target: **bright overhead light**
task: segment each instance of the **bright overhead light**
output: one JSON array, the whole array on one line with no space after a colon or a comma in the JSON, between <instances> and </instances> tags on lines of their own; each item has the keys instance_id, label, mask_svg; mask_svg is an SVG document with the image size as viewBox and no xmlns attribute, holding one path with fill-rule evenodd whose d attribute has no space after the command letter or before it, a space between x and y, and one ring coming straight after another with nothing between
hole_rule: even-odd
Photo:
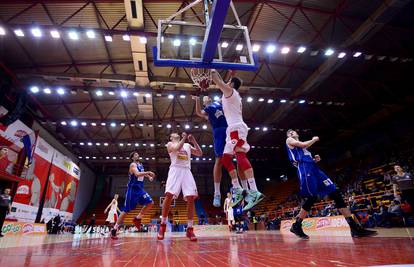
<instances>
[{"instance_id":1,"label":"bright overhead light","mask_svg":"<svg viewBox=\"0 0 414 267\"><path fill-rule=\"evenodd\" d=\"M147 38L145 37L140 37L139 39L141 44L146 44L147 42Z\"/></svg>"},{"instance_id":2,"label":"bright overhead light","mask_svg":"<svg viewBox=\"0 0 414 267\"><path fill-rule=\"evenodd\" d=\"M139 95L139 93L138 92L134 92L133 95L133 96L138 97Z\"/></svg>"},{"instance_id":3,"label":"bright overhead light","mask_svg":"<svg viewBox=\"0 0 414 267\"><path fill-rule=\"evenodd\" d=\"M94 93L98 96L102 96L103 94L102 90L98 90Z\"/></svg>"},{"instance_id":4,"label":"bright overhead light","mask_svg":"<svg viewBox=\"0 0 414 267\"><path fill-rule=\"evenodd\" d=\"M150 98L151 96L151 94L150 93L146 93L145 96L146 98Z\"/></svg>"},{"instance_id":5,"label":"bright overhead light","mask_svg":"<svg viewBox=\"0 0 414 267\"><path fill-rule=\"evenodd\" d=\"M105 142L104 145L104 146L108 146L109 144Z\"/></svg>"},{"instance_id":6,"label":"bright overhead light","mask_svg":"<svg viewBox=\"0 0 414 267\"><path fill-rule=\"evenodd\" d=\"M173 46L176 46L177 47L181 45L181 43L180 39L174 39L173 42Z\"/></svg>"},{"instance_id":7,"label":"bright overhead light","mask_svg":"<svg viewBox=\"0 0 414 267\"><path fill-rule=\"evenodd\" d=\"M269 104L273 103L275 101L272 99L268 99L267 102Z\"/></svg>"},{"instance_id":8,"label":"bright overhead light","mask_svg":"<svg viewBox=\"0 0 414 267\"><path fill-rule=\"evenodd\" d=\"M32 30L31 28L32 35L37 38L43 37L42 36L42 31L38 28L33 28Z\"/></svg>"},{"instance_id":9,"label":"bright overhead light","mask_svg":"<svg viewBox=\"0 0 414 267\"><path fill-rule=\"evenodd\" d=\"M122 143L120 143L119 146L121 146L121 147L125 145Z\"/></svg>"},{"instance_id":10,"label":"bright overhead light","mask_svg":"<svg viewBox=\"0 0 414 267\"><path fill-rule=\"evenodd\" d=\"M181 99L185 99L186 97L186 95L180 95L180 96Z\"/></svg>"},{"instance_id":11,"label":"bright overhead light","mask_svg":"<svg viewBox=\"0 0 414 267\"><path fill-rule=\"evenodd\" d=\"M78 40L79 38L78 33L74 31L70 31L68 34L69 38L73 40Z\"/></svg>"},{"instance_id":12,"label":"bright overhead light","mask_svg":"<svg viewBox=\"0 0 414 267\"><path fill-rule=\"evenodd\" d=\"M94 121L93 123L92 121L91 126L97 126L97 125Z\"/></svg>"},{"instance_id":13,"label":"bright overhead light","mask_svg":"<svg viewBox=\"0 0 414 267\"><path fill-rule=\"evenodd\" d=\"M302 46L300 46L297 50L298 53L304 53L306 51L306 47Z\"/></svg>"},{"instance_id":14,"label":"bright overhead light","mask_svg":"<svg viewBox=\"0 0 414 267\"><path fill-rule=\"evenodd\" d=\"M142 123L137 124L141 127L144 127L144 124Z\"/></svg>"},{"instance_id":15,"label":"bright overhead light","mask_svg":"<svg viewBox=\"0 0 414 267\"><path fill-rule=\"evenodd\" d=\"M252 97L248 97L247 100L247 102L252 102L253 100L253 98Z\"/></svg>"},{"instance_id":16,"label":"bright overhead light","mask_svg":"<svg viewBox=\"0 0 414 267\"><path fill-rule=\"evenodd\" d=\"M154 147L155 145L152 143L151 142L150 147Z\"/></svg>"},{"instance_id":17,"label":"bright overhead light","mask_svg":"<svg viewBox=\"0 0 414 267\"><path fill-rule=\"evenodd\" d=\"M263 131L267 131L269 129L267 127L263 127L262 130Z\"/></svg>"},{"instance_id":18,"label":"bright overhead light","mask_svg":"<svg viewBox=\"0 0 414 267\"><path fill-rule=\"evenodd\" d=\"M114 94L115 96L115 92L113 91L109 91L108 94L113 96Z\"/></svg>"},{"instance_id":19,"label":"bright overhead light","mask_svg":"<svg viewBox=\"0 0 414 267\"><path fill-rule=\"evenodd\" d=\"M197 42L195 38L190 38L189 42L191 46L192 44L192 46L196 45L196 41Z\"/></svg>"},{"instance_id":20,"label":"bright overhead light","mask_svg":"<svg viewBox=\"0 0 414 267\"><path fill-rule=\"evenodd\" d=\"M258 52L259 51L261 46L258 44L254 44L252 48L253 53L254 52Z\"/></svg>"},{"instance_id":21,"label":"bright overhead light","mask_svg":"<svg viewBox=\"0 0 414 267\"><path fill-rule=\"evenodd\" d=\"M87 156L86 155L85 159L89 159L91 157Z\"/></svg>"},{"instance_id":22,"label":"bright overhead light","mask_svg":"<svg viewBox=\"0 0 414 267\"><path fill-rule=\"evenodd\" d=\"M259 102L263 102L264 100L264 98L259 98L258 100Z\"/></svg>"},{"instance_id":23,"label":"bright overhead light","mask_svg":"<svg viewBox=\"0 0 414 267\"><path fill-rule=\"evenodd\" d=\"M64 95L65 94L65 90L63 88L59 88L56 90L59 95Z\"/></svg>"},{"instance_id":24,"label":"bright overhead light","mask_svg":"<svg viewBox=\"0 0 414 267\"><path fill-rule=\"evenodd\" d=\"M301 104L305 103L305 99L304 101L303 99L299 101L299 104Z\"/></svg>"},{"instance_id":25,"label":"bright overhead light","mask_svg":"<svg viewBox=\"0 0 414 267\"><path fill-rule=\"evenodd\" d=\"M288 47L284 47L281 49L281 53L284 54L288 54L290 52L290 48Z\"/></svg>"},{"instance_id":26,"label":"bright overhead light","mask_svg":"<svg viewBox=\"0 0 414 267\"><path fill-rule=\"evenodd\" d=\"M61 125L66 126L67 125L66 121L62 121L61 124Z\"/></svg>"},{"instance_id":27,"label":"bright overhead light","mask_svg":"<svg viewBox=\"0 0 414 267\"><path fill-rule=\"evenodd\" d=\"M344 58L346 55L346 53L344 52L342 52L338 54L338 58Z\"/></svg>"},{"instance_id":28,"label":"bright overhead light","mask_svg":"<svg viewBox=\"0 0 414 267\"><path fill-rule=\"evenodd\" d=\"M30 89L31 92L34 93L38 93L39 92L39 88L36 86L32 86Z\"/></svg>"},{"instance_id":29,"label":"bright overhead light","mask_svg":"<svg viewBox=\"0 0 414 267\"><path fill-rule=\"evenodd\" d=\"M270 178L266 178L266 181L270 181Z\"/></svg>"},{"instance_id":30,"label":"bright overhead light","mask_svg":"<svg viewBox=\"0 0 414 267\"><path fill-rule=\"evenodd\" d=\"M60 34L59 31L55 30L51 30L50 33L50 35L53 36L51 37L56 39L60 38Z\"/></svg>"},{"instance_id":31,"label":"bright overhead light","mask_svg":"<svg viewBox=\"0 0 414 267\"><path fill-rule=\"evenodd\" d=\"M116 123L114 122L113 122L109 125L112 127L116 127Z\"/></svg>"},{"instance_id":32,"label":"bright overhead light","mask_svg":"<svg viewBox=\"0 0 414 267\"><path fill-rule=\"evenodd\" d=\"M203 130L207 129L207 125L205 124L203 124L202 127L202 129L205 129Z\"/></svg>"},{"instance_id":33,"label":"bright overhead light","mask_svg":"<svg viewBox=\"0 0 414 267\"><path fill-rule=\"evenodd\" d=\"M274 45L268 45L266 48L266 52L268 53L272 53L276 51L276 46Z\"/></svg>"},{"instance_id":34,"label":"bright overhead light","mask_svg":"<svg viewBox=\"0 0 414 267\"><path fill-rule=\"evenodd\" d=\"M168 95L168 99L173 99L174 97L174 95L170 94Z\"/></svg>"},{"instance_id":35,"label":"bright overhead light","mask_svg":"<svg viewBox=\"0 0 414 267\"><path fill-rule=\"evenodd\" d=\"M162 126L162 124L158 124L158 127L161 128Z\"/></svg>"},{"instance_id":36,"label":"bright overhead light","mask_svg":"<svg viewBox=\"0 0 414 267\"><path fill-rule=\"evenodd\" d=\"M122 37L123 40L126 41L130 41L130 36L128 34L124 34Z\"/></svg>"},{"instance_id":37,"label":"bright overhead light","mask_svg":"<svg viewBox=\"0 0 414 267\"><path fill-rule=\"evenodd\" d=\"M127 125L124 123L119 124L122 126L123 126ZM132 125L132 127L133 127L133 126Z\"/></svg>"},{"instance_id":38,"label":"bright overhead light","mask_svg":"<svg viewBox=\"0 0 414 267\"><path fill-rule=\"evenodd\" d=\"M85 122L81 122L82 127L83 126L87 126L87 123Z\"/></svg>"},{"instance_id":39,"label":"bright overhead light","mask_svg":"<svg viewBox=\"0 0 414 267\"><path fill-rule=\"evenodd\" d=\"M171 124L167 124L166 126L167 128L171 128L172 127Z\"/></svg>"},{"instance_id":40,"label":"bright overhead light","mask_svg":"<svg viewBox=\"0 0 414 267\"><path fill-rule=\"evenodd\" d=\"M128 92L127 92L123 90L120 92L121 97L125 98L128 97Z\"/></svg>"},{"instance_id":41,"label":"bright overhead light","mask_svg":"<svg viewBox=\"0 0 414 267\"><path fill-rule=\"evenodd\" d=\"M15 35L21 37L25 36L24 35L24 33L21 29L18 29L14 30Z\"/></svg>"},{"instance_id":42,"label":"bright overhead light","mask_svg":"<svg viewBox=\"0 0 414 267\"><path fill-rule=\"evenodd\" d=\"M255 127L255 130L260 130L260 127Z\"/></svg>"},{"instance_id":43,"label":"bright overhead light","mask_svg":"<svg viewBox=\"0 0 414 267\"><path fill-rule=\"evenodd\" d=\"M105 40L105 41L110 42L114 41L113 40L111 35L106 35L104 36Z\"/></svg>"},{"instance_id":44,"label":"bright overhead light","mask_svg":"<svg viewBox=\"0 0 414 267\"><path fill-rule=\"evenodd\" d=\"M362 53L360 52L355 52L353 56L354 57L358 57L362 55Z\"/></svg>"},{"instance_id":45,"label":"bright overhead light","mask_svg":"<svg viewBox=\"0 0 414 267\"><path fill-rule=\"evenodd\" d=\"M118 157L114 156L111 158L115 160L115 159Z\"/></svg>"},{"instance_id":46,"label":"bright overhead light","mask_svg":"<svg viewBox=\"0 0 414 267\"><path fill-rule=\"evenodd\" d=\"M330 48L328 48L325 52L325 56L332 56L330 55L334 54L334 50Z\"/></svg>"},{"instance_id":47,"label":"bright overhead light","mask_svg":"<svg viewBox=\"0 0 414 267\"><path fill-rule=\"evenodd\" d=\"M46 94L51 94L52 92L50 88L46 88L42 90L44 91L43 92Z\"/></svg>"},{"instance_id":48,"label":"bright overhead light","mask_svg":"<svg viewBox=\"0 0 414 267\"><path fill-rule=\"evenodd\" d=\"M86 33L87 37L90 39L94 39L95 37L95 32L92 30L88 30Z\"/></svg>"},{"instance_id":49,"label":"bright overhead light","mask_svg":"<svg viewBox=\"0 0 414 267\"><path fill-rule=\"evenodd\" d=\"M5 35L6 33L5 29L2 27L0 27L0 35Z\"/></svg>"},{"instance_id":50,"label":"bright overhead light","mask_svg":"<svg viewBox=\"0 0 414 267\"><path fill-rule=\"evenodd\" d=\"M138 147L139 145L139 143L135 143L135 147Z\"/></svg>"},{"instance_id":51,"label":"bright overhead light","mask_svg":"<svg viewBox=\"0 0 414 267\"><path fill-rule=\"evenodd\" d=\"M185 129L190 129L190 125L186 124L185 127Z\"/></svg>"},{"instance_id":52,"label":"bright overhead light","mask_svg":"<svg viewBox=\"0 0 414 267\"><path fill-rule=\"evenodd\" d=\"M102 145L98 142L94 145L98 146Z\"/></svg>"},{"instance_id":53,"label":"bright overhead light","mask_svg":"<svg viewBox=\"0 0 414 267\"><path fill-rule=\"evenodd\" d=\"M71 126L75 127L78 126L78 122L75 120L73 120L70 122Z\"/></svg>"},{"instance_id":54,"label":"bright overhead light","mask_svg":"<svg viewBox=\"0 0 414 267\"><path fill-rule=\"evenodd\" d=\"M282 99L281 98L280 103L286 103L288 101L286 99Z\"/></svg>"},{"instance_id":55,"label":"bright overhead light","mask_svg":"<svg viewBox=\"0 0 414 267\"><path fill-rule=\"evenodd\" d=\"M101 126L106 126L106 123L105 122L101 122Z\"/></svg>"},{"instance_id":56,"label":"bright overhead light","mask_svg":"<svg viewBox=\"0 0 414 267\"><path fill-rule=\"evenodd\" d=\"M215 101L219 101L220 99L220 97L218 96L214 96L213 99Z\"/></svg>"},{"instance_id":57,"label":"bright overhead light","mask_svg":"<svg viewBox=\"0 0 414 267\"><path fill-rule=\"evenodd\" d=\"M84 142L80 142L79 145L83 146L84 144Z\"/></svg>"},{"instance_id":58,"label":"bright overhead light","mask_svg":"<svg viewBox=\"0 0 414 267\"><path fill-rule=\"evenodd\" d=\"M227 48L229 45L229 43L225 42L224 41L221 45L222 48Z\"/></svg>"},{"instance_id":59,"label":"bright overhead light","mask_svg":"<svg viewBox=\"0 0 414 267\"><path fill-rule=\"evenodd\" d=\"M241 44L237 44L236 49L237 51L241 51L243 49L243 45Z\"/></svg>"}]
</instances>

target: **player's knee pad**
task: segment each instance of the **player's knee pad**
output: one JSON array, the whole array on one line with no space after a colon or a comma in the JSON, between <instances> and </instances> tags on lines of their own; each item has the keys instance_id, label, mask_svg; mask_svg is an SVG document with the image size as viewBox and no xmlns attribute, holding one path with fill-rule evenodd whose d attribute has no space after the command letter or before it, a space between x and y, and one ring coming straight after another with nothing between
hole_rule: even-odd
<instances>
[{"instance_id":1,"label":"player's knee pad","mask_svg":"<svg viewBox=\"0 0 414 267\"><path fill-rule=\"evenodd\" d=\"M223 154L221 161L225 169L229 172L233 171L234 169L235 171L235 167L233 163L232 162L232 155L228 154Z\"/></svg>"},{"instance_id":2,"label":"player's knee pad","mask_svg":"<svg viewBox=\"0 0 414 267\"><path fill-rule=\"evenodd\" d=\"M341 194L338 190L335 190L335 191L331 193L328 195L330 199L332 199L335 203L336 208L340 209L341 208L345 208L347 207Z\"/></svg>"},{"instance_id":3,"label":"player's knee pad","mask_svg":"<svg viewBox=\"0 0 414 267\"><path fill-rule=\"evenodd\" d=\"M317 199L317 197L313 196L311 196L307 198L302 206L302 207L305 211L309 212L316 201Z\"/></svg>"},{"instance_id":4,"label":"player's knee pad","mask_svg":"<svg viewBox=\"0 0 414 267\"><path fill-rule=\"evenodd\" d=\"M237 162L240 167L242 171L248 170L248 169L252 168L251 164L246 155L246 153L242 152L237 152L236 155Z\"/></svg>"}]
</instances>

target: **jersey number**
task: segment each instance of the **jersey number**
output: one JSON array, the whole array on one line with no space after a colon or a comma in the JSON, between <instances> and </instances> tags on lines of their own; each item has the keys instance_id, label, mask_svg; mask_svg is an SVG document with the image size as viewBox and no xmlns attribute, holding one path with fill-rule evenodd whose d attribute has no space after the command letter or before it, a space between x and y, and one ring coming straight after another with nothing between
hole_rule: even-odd
<instances>
[{"instance_id":1,"label":"jersey number","mask_svg":"<svg viewBox=\"0 0 414 267\"><path fill-rule=\"evenodd\" d=\"M325 186L333 185L333 183L329 178L325 180L322 182L326 185Z\"/></svg>"}]
</instances>

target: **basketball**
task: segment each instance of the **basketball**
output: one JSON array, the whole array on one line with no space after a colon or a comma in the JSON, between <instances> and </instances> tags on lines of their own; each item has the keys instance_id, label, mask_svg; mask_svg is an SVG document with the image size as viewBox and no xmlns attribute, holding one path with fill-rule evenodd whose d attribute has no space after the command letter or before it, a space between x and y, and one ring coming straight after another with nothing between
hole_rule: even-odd
<instances>
[{"instance_id":1,"label":"basketball","mask_svg":"<svg viewBox=\"0 0 414 267\"><path fill-rule=\"evenodd\" d=\"M209 87L210 84L208 80L206 79L202 79L204 80L201 80L199 84L200 90L201 91L206 91Z\"/></svg>"}]
</instances>

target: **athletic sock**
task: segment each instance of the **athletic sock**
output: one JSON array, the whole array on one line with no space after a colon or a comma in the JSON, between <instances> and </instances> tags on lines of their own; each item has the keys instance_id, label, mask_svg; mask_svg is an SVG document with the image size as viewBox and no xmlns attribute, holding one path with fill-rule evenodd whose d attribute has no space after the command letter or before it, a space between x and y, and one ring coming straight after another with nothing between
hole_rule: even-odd
<instances>
[{"instance_id":1,"label":"athletic sock","mask_svg":"<svg viewBox=\"0 0 414 267\"><path fill-rule=\"evenodd\" d=\"M248 190L249 189L248 185L248 181L246 180L241 180L241 182L243 189Z\"/></svg>"},{"instance_id":2,"label":"athletic sock","mask_svg":"<svg viewBox=\"0 0 414 267\"><path fill-rule=\"evenodd\" d=\"M114 226L114 229L117 230L118 230L119 226L117 222Z\"/></svg>"},{"instance_id":3,"label":"athletic sock","mask_svg":"<svg viewBox=\"0 0 414 267\"><path fill-rule=\"evenodd\" d=\"M251 190L253 190L257 191L257 187L256 185L255 178L248 178L247 181L248 179L248 183L249 185Z\"/></svg>"},{"instance_id":4,"label":"athletic sock","mask_svg":"<svg viewBox=\"0 0 414 267\"><path fill-rule=\"evenodd\" d=\"M189 227L193 227L193 220L188 220L187 226Z\"/></svg>"},{"instance_id":5,"label":"athletic sock","mask_svg":"<svg viewBox=\"0 0 414 267\"><path fill-rule=\"evenodd\" d=\"M162 216L161 222L162 224L166 224L167 220L167 217Z\"/></svg>"},{"instance_id":6,"label":"athletic sock","mask_svg":"<svg viewBox=\"0 0 414 267\"><path fill-rule=\"evenodd\" d=\"M241 188L241 186L237 177L233 179L232 180L232 184L234 188Z\"/></svg>"},{"instance_id":7,"label":"athletic sock","mask_svg":"<svg viewBox=\"0 0 414 267\"><path fill-rule=\"evenodd\" d=\"M214 187L215 191L214 195L221 195L220 190L220 182L214 182Z\"/></svg>"}]
</instances>

